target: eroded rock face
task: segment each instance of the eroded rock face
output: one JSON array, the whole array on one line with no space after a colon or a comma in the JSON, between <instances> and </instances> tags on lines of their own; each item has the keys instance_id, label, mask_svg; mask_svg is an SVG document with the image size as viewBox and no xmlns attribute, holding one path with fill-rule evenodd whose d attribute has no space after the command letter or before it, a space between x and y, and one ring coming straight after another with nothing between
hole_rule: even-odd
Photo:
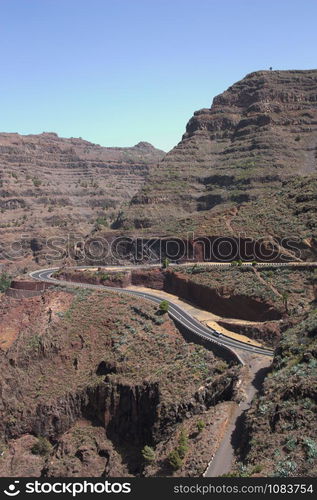
<instances>
[{"instance_id":1,"label":"eroded rock face","mask_svg":"<svg viewBox=\"0 0 317 500\"><path fill-rule=\"evenodd\" d=\"M25 255L39 256L46 238L58 235L63 236L73 233L83 236L99 225L109 228L122 203L129 201L143 183L150 170L165 154L148 143L142 142L133 147L123 148L106 148L77 138L63 139L52 133L22 136L18 134L1 133L0 138L0 208L2 212L0 230L2 244L7 248L14 241L19 240L22 234L28 235L24 238ZM63 245L65 253L67 245Z\"/></svg>"},{"instance_id":2,"label":"eroded rock face","mask_svg":"<svg viewBox=\"0 0 317 500\"><path fill-rule=\"evenodd\" d=\"M58 477L62 476L71 477L106 477L110 476L117 477L130 475L125 464L123 464L121 456L115 449L111 441L106 437L104 427L93 425L88 421L81 420L69 429L59 440L54 453L50 458L49 462L45 461L42 474L49 477Z\"/></svg>"},{"instance_id":3,"label":"eroded rock face","mask_svg":"<svg viewBox=\"0 0 317 500\"><path fill-rule=\"evenodd\" d=\"M316 176L317 160L317 70L307 71L261 71L250 74L214 99L211 108L197 111L188 123L181 142L164 157L157 168L151 174L142 188L133 198L129 208L120 217L120 227L127 228L132 225L159 231L164 220L164 230L176 233L181 231L194 229L203 234L222 236L227 234L237 236L235 224L230 224L238 214L231 209L244 205L252 207L250 216L257 214L262 208L254 204L267 196L267 206L272 205L272 199L292 177ZM275 227L268 214L261 212L262 222L262 236L267 234L270 226ZM240 228L248 235L253 233L252 222L245 216ZM273 204L278 203L282 212L289 193L286 187L282 199L274 199ZM284 227L276 227L276 235L282 234ZM276 214L281 221L284 216ZM299 214L293 214L295 221Z\"/></svg>"},{"instance_id":4,"label":"eroded rock face","mask_svg":"<svg viewBox=\"0 0 317 500\"><path fill-rule=\"evenodd\" d=\"M311 311L303 321L283 332L280 343L275 353L272 371L264 382L263 390L253 402L251 409L247 412L244 439L240 444L240 457L251 472L256 465L263 476L272 476L315 477L317 473L317 451L315 417L317 408L316 376L317 354L316 344L317 328L317 316L316 311Z\"/></svg>"},{"instance_id":5,"label":"eroded rock face","mask_svg":"<svg viewBox=\"0 0 317 500\"><path fill-rule=\"evenodd\" d=\"M255 296L240 295L233 290L225 287L225 286L218 290L214 288L193 282L187 277L175 273L167 275L168 277L165 289L169 292L186 299L190 299L195 304L222 317L244 319L252 321L258 321L275 320L281 318L281 312L276 309L273 302L267 301Z\"/></svg>"},{"instance_id":6,"label":"eroded rock face","mask_svg":"<svg viewBox=\"0 0 317 500\"><path fill-rule=\"evenodd\" d=\"M2 450L1 465L1 477L10 477L15 476L17 477L25 475L25 477L40 477L45 463L45 457L31 453L32 447L37 443L37 439L34 435L26 434L18 438L11 441L9 448L5 448Z\"/></svg>"},{"instance_id":7,"label":"eroded rock face","mask_svg":"<svg viewBox=\"0 0 317 500\"><path fill-rule=\"evenodd\" d=\"M108 293L79 290L74 292L46 291L44 295L16 301L3 296L1 303L0 331L5 341L0 343L0 432L1 438L0 475L92 475L139 474L141 464L141 450L145 444L155 445L171 436L179 423L193 415L199 414L222 401L229 401L233 395L237 378L237 368L229 366L206 349L186 343L168 317L157 314L156 307L145 301ZM38 438L44 438L55 447L35 458L32 449ZM9 329L4 328L11 316L18 304L19 320L11 323ZM11 458L24 447L20 460Z\"/></svg>"}]
</instances>

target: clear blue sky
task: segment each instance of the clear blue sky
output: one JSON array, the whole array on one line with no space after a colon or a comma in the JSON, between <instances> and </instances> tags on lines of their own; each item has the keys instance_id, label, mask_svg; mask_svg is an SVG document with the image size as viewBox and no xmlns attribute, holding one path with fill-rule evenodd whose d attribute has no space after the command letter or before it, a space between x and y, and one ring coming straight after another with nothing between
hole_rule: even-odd
<instances>
[{"instance_id":1,"label":"clear blue sky","mask_svg":"<svg viewBox=\"0 0 317 500\"><path fill-rule=\"evenodd\" d=\"M179 141L189 118L195 110L210 106L213 97L250 72L261 69L307 69L316 67L317 29L317 0L0 0L0 36L1 58L0 99L0 131L25 133L39 133L52 130L65 137L81 137L106 146L129 146L145 139L161 149L169 150Z\"/></svg>"}]
</instances>

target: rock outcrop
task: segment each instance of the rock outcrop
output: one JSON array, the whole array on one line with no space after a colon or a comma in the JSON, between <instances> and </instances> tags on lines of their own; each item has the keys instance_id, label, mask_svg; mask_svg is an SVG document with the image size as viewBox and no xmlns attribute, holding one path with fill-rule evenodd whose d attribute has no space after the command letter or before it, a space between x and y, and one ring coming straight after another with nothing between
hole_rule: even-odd
<instances>
[{"instance_id":1,"label":"rock outcrop","mask_svg":"<svg viewBox=\"0 0 317 500\"><path fill-rule=\"evenodd\" d=\"M240 443L240 459L244 462L239 464L238 471L244 470L244 474L255 469L264 476L270 476L317 477L317 447L315 421L315 417L317 409L316 373L317 357L316 342L317 328L317 316L316 311L312 311L304 320L283 333L280 344L275 353L272 370L265 380L262 393L256 398L246 416L244 439Z\"/></svg>"},{"instance_id":2,"label":"rock outcrop","mask_svg":"<svg viewBox=\"0 0 317 500\"><path fill-rule=\"evenodd\" d=\"M157 313L156 307L145 301L116 294L78 290L73 292L47 291L42 296L16 301L7 297L1 299L0 322L1 337L0 352L0 433L0 475L45 475L91 475L140 474L142 462L141 450L145 444L153 446L172 436L181 422L205 411L222 401L229 401L233 396L239 368L227 364L206 349L186 342L168 317ZM34 447L39 439L42 460L36 459ZM22 458L15 466L12 458L17 449ZM10 320L15 314L15 322Z\"/></svg>"},{"instance_id":3,"label":"rock outcrop","mask_svg":"<svg viewBox=\"0 0 317 500\"><path fill-rule=\"evenodd\" d=\"M23 136L18 134L0 133L0 207L1 213L0 234L3 250L1 257L5 261L6 256L10 256L9 249L13 241L21 241L22 234L25 255L37 256L41 251L44 241L48 238L75 233L82 236L99 227L109 227L114 220L122 203L127 203L143 184L151 169L163 156L164 152L154 148L150 143L141 142L134 147L122 148L112 148L102 147L79 138L64 139L59 137L54 133L47 133ZM16 259L18 252L11 252Z\"/></svg>"},{"instance_id":4,"label":"rock outcrop","mask_svg":"<svg viewBox=\"0 0 317 500\"><path fill-rule=\"evenodd\" d=\"M131 200L130 207L121 213L116 226L128 229L132 227L145 229L149 232L180 234L190 230L209 236L237 236L242 233L252 237L301 235L310 238L316 235L316 228L310 225L316 211L316 191L311 185L316 182L317 166L317 70L303 71L261 71L250 74L214 99L211 108L197 111L187 124L186 131L180 143L167 154L153 171L142 188ZM298 211L293 205L293 196L301 196ZM300 209L301 205L305 205L307 210Z\"/></svg>"}]
</instances>

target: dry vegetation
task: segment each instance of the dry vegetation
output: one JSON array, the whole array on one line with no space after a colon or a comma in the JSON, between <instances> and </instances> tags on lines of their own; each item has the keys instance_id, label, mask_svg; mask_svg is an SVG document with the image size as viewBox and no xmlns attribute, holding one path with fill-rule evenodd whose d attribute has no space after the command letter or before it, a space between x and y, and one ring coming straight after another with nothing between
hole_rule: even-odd
<instances>
[{"instance_id":1,"label":"dry vegetation","mask_svg":"<svg viewBox=\"0 0 317 500\"><path fill-rule=\"evenodd\" d=\"M264 382L263 392L255 400L247 417L247 439L242 445L242 454L246 454L242 462L237 465L237 475L249 475L256 465L260 473L265 476L292 476L317 477L317 445L315 424L317 411L316 398L317 374L317 314L315 309L301 322L284 332L281 341L274 358L273 369Z\"/></svg>"}]
</instances>

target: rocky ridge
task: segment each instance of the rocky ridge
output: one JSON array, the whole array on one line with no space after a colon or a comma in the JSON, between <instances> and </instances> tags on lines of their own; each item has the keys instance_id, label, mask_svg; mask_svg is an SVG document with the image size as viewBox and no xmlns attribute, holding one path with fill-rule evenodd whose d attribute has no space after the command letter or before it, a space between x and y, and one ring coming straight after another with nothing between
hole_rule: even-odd
<instances>
[{"instance_id":1,"label":"rocky ridge","mask_svg":"<svg viewBox=\"0 0 317 500\"><path fill-rule=\"evenodd\" d=\"M167 233L179 234L191 230L207 236L237 235L237 230L251 236L279 235L293 228L293 234L299 233L304 239L316 237L316 228L309 225L316 215L316 190L311 188L316 181L317 167L317 70L298 71L259 71L250 74L214 99L211 108L197 111L189 121L181 142L167 154L153 171L142 188L132 199L129 207L118 215L117 226L126 229L137 228L158 234ZM303 199L298 199L299 206L306 205L305 212L292 207L294 198L302 195ZM261 212L261 221L252 223L252 216L258 217ZM266 212L262 213L262 207L266 207Z\"/></svg>"},{"instance_id":2,"label":"rocky ridge","mask_svg":"<svg viewBox=\"0 0 317 500\"><path fill-rule=\"evenodd\" d=\"M52 237L63 236L73 233L83 236L97 227L109 227L120 207L128 202L141 186L153 167L163 156L164 152L154 148L150 143L142 142L131 148L108 148L93 144L80 138L63 139L54 133L22 136L14 133L0 133L0 209L1 213L0 234L3 247L8 247L15 241L20 241L22 234L26 255L34 253L42 240Z\"/></svg>"}]
</instances>

